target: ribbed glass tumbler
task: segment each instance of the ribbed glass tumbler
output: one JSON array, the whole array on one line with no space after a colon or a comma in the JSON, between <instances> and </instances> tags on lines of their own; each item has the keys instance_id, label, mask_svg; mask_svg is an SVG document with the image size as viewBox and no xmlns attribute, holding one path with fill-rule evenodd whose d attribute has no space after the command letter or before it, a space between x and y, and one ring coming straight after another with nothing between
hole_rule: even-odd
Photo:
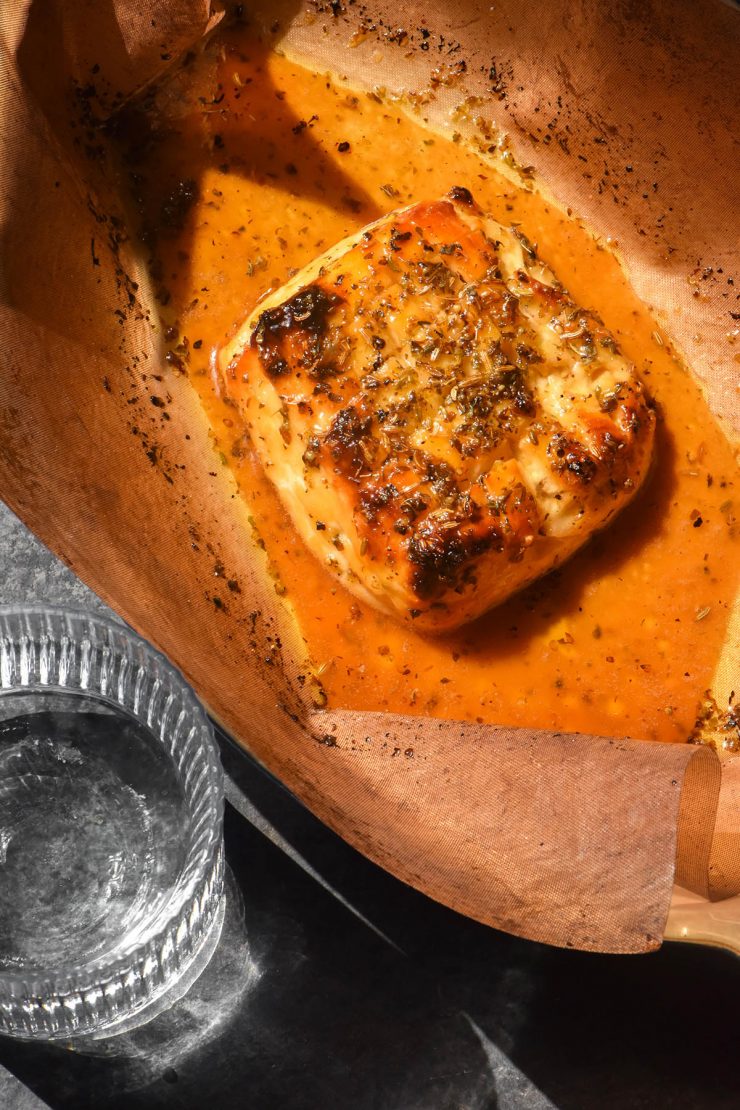
<instances>
[{"instance_id":1,"label":"ribbed glass tumbler","mask_svg":"<svg viewBox=\"0 0 740 1110\"><path fill-rule=\"evenodd\" d=\"M50 607L0 607L0 1033L31 1039L65 1039L112 1033L191 974L219 928L223 906L223 778L211 726L194 693L167 660L125 626L82 612Z\"/></svg>"}]
</instances>

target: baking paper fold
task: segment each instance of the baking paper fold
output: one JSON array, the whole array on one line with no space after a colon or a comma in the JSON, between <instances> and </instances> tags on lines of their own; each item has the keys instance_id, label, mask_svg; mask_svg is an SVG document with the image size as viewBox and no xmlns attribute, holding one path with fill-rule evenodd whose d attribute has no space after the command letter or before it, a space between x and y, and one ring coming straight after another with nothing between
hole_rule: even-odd
<instances>
[{"instance_id":1,"label":"baking paper fold","mask_svg":"<svg viewBox=\"0 0 740 1110\"><path fill-rule=\"evenodd\" d=\"M306 667L300 638L267 573L229 472L215 463L205 418L188 380L164 364L146 281L107 170L105 120L125 99L177 61L221 16L204 1L170 0L151 8L129 0L35 2L6 5L3 15L0 157L0 251L0 494L30 527L105 599L181 668L219 721L330 827L390 872L452 908L494 926L544 942L599 951L638 952L660 945L674 882L710 898L740 893L740 760L719 760L712 749L464 724L414 717L316 710L297 677ZM422 109L432 120L468 94L482 97L475 110L508 133L519 165L533 166L554 196L602 235L615 238L634 285L684 352L729 436L738 426L738 369L726 279L736 264L737 168L732 138L738 16L720 3L644 5L501 0L495 5L435 1L367 7L274 4L251 15L285 48L322 69L337 67L356 85L437 90ZM737 621L733 623L717 674L718 698L737 681ZM152 371L164 375L171 402L168 424L153 421L147 381ZM221 577L240 584L225 601Z\"/></svg>"}]
</instances>

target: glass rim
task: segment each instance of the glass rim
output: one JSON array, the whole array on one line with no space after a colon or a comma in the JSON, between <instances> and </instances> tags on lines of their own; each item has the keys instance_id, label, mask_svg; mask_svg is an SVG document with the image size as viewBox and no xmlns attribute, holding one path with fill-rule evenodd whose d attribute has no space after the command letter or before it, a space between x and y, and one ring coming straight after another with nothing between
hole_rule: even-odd
<instances>
[{"instance_id":1,"label":"glass rim","mask_svg":"<svg viewBox=\"0 0 740 1110\"><path fill-rule=\"evenodd\" d=\"M95 631L121 658L133 659L137 653L149 672L166 681L170 693L178 699L182 712L186 710L196 731L195 741L204 761L206 809L205 827L196 835L188 828L188 845L179 875L185 875L197 854L198 862L185 882L175 884L168 899L123 948L113 950L109 959L104 952L89 961L82 960L34 969L25 975L21 969L0 967L0 1010L26 1001L42 1007L49 998L61 1003L92 990L102 989L138 966L142 976L145 963L152 959L156 962L169 934L185 925L202 903L208 904L211 886L223 882L223 846L224 778L212 724L201 702L177 667L160 651L125 623L75 605L19 602L0 604L0 654L9 637L16 642L21 636L48 633L59 639L61 621L70 623L78 634ZM153 726L110 692L37 681L7 681L8 676L0 672L0 704L7 696L28 693L51 694L76 699L83 697L115 709L123 717L142 723L161 746L164 739ZM113 1017L127 1015L147 1004L160 990L155 989L136 1005ZM16 1034L31 1039L54 1039L54 1034L43 1030ZM180 970L191 962L208 933L207 927ZM84 1027L73 1031L64 1029L57 1035L64 1037L86 1032ZM161 989L167 989L165 972ZM23 621L31 622L31 627L23 628ZM178 771L178 780L186 777Z\"/></svg>"}]
</instances>

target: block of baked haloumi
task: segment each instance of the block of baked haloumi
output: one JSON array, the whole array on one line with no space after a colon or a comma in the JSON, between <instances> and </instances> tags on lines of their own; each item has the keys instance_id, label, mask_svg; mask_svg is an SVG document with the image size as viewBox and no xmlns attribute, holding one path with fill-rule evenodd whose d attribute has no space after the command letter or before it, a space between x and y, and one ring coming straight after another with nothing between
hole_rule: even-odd
<instances>
[{"instance_id":1,"label":"block of baked haloumi","mask_svg":"<svg viewBox=\"0 0 740 1110\"><path fill-rule=\"evenodd\" d=\"M577 306L523 235L482 213L467 189L455 188L445 198L397 210L333 247L261 302L217 356L223 388L239 409L264 467L305 543L355 596L428 632L440 632L470 621L567 558L632 499L648 471L654 438L654 413L635 371L597 316Z\"/></svg>"}]
</instances>

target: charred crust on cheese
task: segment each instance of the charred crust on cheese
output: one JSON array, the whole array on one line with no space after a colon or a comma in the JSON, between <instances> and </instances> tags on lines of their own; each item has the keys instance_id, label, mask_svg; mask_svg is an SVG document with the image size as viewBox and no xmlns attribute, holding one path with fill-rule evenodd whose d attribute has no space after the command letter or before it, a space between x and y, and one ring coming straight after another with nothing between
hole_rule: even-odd
<instances>
[{"instance_id":1,"label":"charred crust on cheese","mask_svg":"<svg viewBox=\"0 0 740 1110\"><path fill-rule=\"evenodd\" d=\"M416 595L421 601L428 601L438 596L447 588L453 589L457 586L461 570L471 554L459 531L443 531L437 528L422 526L408 543L407 550L409 560L414 566L411 578L413 588Z\"/></svg>"},{"instance_id":2,"label":"charred crust on cheese","mask_svg":"<svg viewBox=\"0 0 740 1110\"><path fill-rule=\"evenodd\" d=\"M439 598L450 590L458 591L473 583L479 558L489 552L503 552L507 545L503 533L504 521L491 519L474 508L456 520L438 521L430 516L422 520L406 544L407 559L411 565L410 585L419 601L428 602ZM520 549L519 545L514 545L509 553L512 560L516 562Z\"/></svg>"},{"instance_id":3,"label":"charred crust on cheese","mask_svg":"<svg viewBox=\"0 0 740 1110\"><path fill-rule=\"evenodd\" d=\"M591 483L596 475L597 467L596 461L580 443L562 434L555 434L548 447L548 453L552 461L552 466L556 473L572 476L585 486Z\"/></svg>"},{"instance_id":4,"label":"charred crust on cheese","mask_svg":"<svg viewBox=\"0 0 740 1110\"><path fill-rule=\"evenodd\" d=\"M347 477L355 481L359 480L363 472L368 470L373 463L375 443L371 434L372 418L361 413L357 408L351 406L341 410L334 418L324 440L338 471Z\"/></svg>"},{"instance_id":5,"label":"charred crust on cheese","mask_svg":"<svg viewBox=\"0 0 740 1110\"><path fill-rule=\"evenodd\" d=\"M325 346L323 340L329 326L329 316L332 310L344 303L342 298L318 285L313 284L301 290L276 307L263 311L259 317L251 339L251 346L258 351L260 360L267 374L273 378L287 374L292 369L286 350L286 341L291 337L305 345L301 361L308 372L318 377L331 373L336 367L321 361Z\"/></svg>"}]
</instances>

